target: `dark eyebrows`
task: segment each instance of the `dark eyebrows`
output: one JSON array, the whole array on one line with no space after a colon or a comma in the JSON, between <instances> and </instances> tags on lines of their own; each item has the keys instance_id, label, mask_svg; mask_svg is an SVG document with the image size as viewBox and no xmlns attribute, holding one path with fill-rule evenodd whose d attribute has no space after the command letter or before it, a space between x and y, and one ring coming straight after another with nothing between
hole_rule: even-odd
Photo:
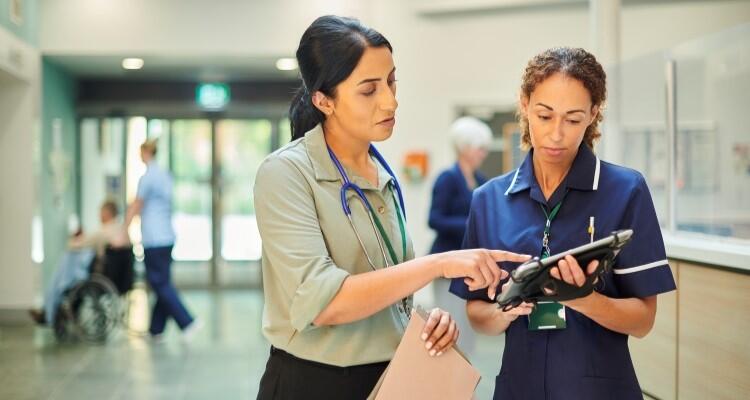
<instances>
[{"instance_id":1,"label":"dark eyebrows","mask_svg":"<svg viewBox=\"0 0 750 400\"><path fill-rule=\"evenodd\" d=\"M365 79L361 81L357 84L358 86L364 84L372 82L376 82L381 80L381 78L368 78L370 79ZM395 67L389 72L388 76L392 75L395 71L396 69Z\"/></svg>"},{"instance_id":2,"label":"dark eyebrows","mask_svg":"<svg viewBox=\"0 0 750 400\"><path fill-rule=\"evenodd\" d=\"M566 114L580 113L584 113L584 115L586 111L582 109L574 109L576 110L571 110L566 112ZM555 110L551 107L543 103L536 103L536 105L541 106L549 110L549 111L553 111Z\"/></svg>"},{"instance_id":3,"label":"dark eyebrows","mask_svg":"<svg viewBox=\"0 0 750 400\"><path fill-rule=\"evenodd\" d=\"M372 82L376 82L382 80L379 78L371 78L369 79L365 79L359 82L358 85L360 85Z\"/></svg>"}]
</instances>

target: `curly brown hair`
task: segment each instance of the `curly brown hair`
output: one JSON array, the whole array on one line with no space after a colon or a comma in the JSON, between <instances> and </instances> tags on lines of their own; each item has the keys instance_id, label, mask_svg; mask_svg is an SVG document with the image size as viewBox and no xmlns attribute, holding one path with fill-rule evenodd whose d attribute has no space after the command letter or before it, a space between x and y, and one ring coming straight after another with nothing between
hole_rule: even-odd
<instances>
[{"instance_id":1,"label":"curly brown hair","mask_svg":"<svg viewBox=\"0 0 750 400\"><path fill-rule=\"evenodd\" d=\"M601 136L598 126L603 119L603 111L606 99L606 75L603 68L593 55L581 48L558 47L547 50L533 57L526 66L522 79L520 94L520 99L528 99L537 86L549 77L558 72L580 81L589 92L593 107L598 105L598 114L592 123L587 127L583 141L589 148L593 149L595 143ZM521 148L528 151L531 147L531 141L528 118L522 112L519 100L517 115L521 131Z\"/></svg>"}]
</instances>

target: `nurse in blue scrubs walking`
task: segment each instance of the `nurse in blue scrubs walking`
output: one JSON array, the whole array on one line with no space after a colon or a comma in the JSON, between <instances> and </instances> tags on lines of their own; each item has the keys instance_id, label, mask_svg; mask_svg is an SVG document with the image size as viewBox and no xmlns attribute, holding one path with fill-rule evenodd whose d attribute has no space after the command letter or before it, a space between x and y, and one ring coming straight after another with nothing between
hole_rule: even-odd
<instances>
[{"instance_id":1,"label":"nurse in blue scrubs walking","mask_svg":"<svg viewBox=\"0 0 750 400\"><path fill-rule=\"evenodd\" d=\"M506 334L501 370L496 379L494 399L641 399L642 395L628 349L628 337L645 337L654 325L658 294L674 290L675 284L666 256L660 229L650 194L643 176L636 171L602 161L593 153L594 143L601 135L598 129L606 96L606 78L602 67L591 54L582 49L554 48L535 56L527 65L522 82L518 112L523 146L529 153L519 168L489 182L474 192L464 243L465 247L503 248L544 257L601 238L618 229L634 229L634 238L618 255L613 270L601 276L594 292L585 297L561 303L529 304L504 312L486 296L486 291L470 291L461 280L454 280L450 286L453 293L467 300L467 313L476 330L493 335ZM596 261L582 266L568 256L553 271L553 276L570 284L582 285L586 274L596 268ZM505 263L503 267L509 271L518 266Z\"/></svg>"},{"instance_id":2,"label":"nurse in blue scrubs walking","mask_svg":"<svg viewBox=\"0 0 750 400\"><path fill-rule=\"evenodd\" d=\"M138 182L136 198L131 204L127 212L125 223L128 227L135 215L141 215L142 244L144 248L144 261L146 272L146 279L156 295L156 301L153 307L149 331L152 338L158 341L162 339L168 319L172 318L181 330L185 341L189 341L201 326L200 322L195 320L183 304L176 289L172 283L171 276L172 251L175 240L175 235L172 225L172 178L168 172L161 169L155 159L157 149L155 140L148 140L141 145L141 158L147 168L145 173Z\"/></svg>"}]
</instances>

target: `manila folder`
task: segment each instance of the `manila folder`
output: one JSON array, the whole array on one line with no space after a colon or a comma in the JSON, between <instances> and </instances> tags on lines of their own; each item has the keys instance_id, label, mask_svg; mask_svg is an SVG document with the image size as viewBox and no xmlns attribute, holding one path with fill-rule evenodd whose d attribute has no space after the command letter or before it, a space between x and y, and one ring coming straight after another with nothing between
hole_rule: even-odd
<instances>
[{"instance_id":1,"label":"manila folder","mask_svg":"<svg viewBox=\"0 0 750 400\"><path fill-rule=\"evenodd\" d=\"M481 375L454 346L447 350L440 356L431 357L425 347L425 342L420 339L421 332L426 322L426 313L413 310L410 322L390 364L368 399L381 400L407 399L411 400L428 399L455 400L467 400L472 399L474 391L480 379Z\"/></svg>"}]
</instances>

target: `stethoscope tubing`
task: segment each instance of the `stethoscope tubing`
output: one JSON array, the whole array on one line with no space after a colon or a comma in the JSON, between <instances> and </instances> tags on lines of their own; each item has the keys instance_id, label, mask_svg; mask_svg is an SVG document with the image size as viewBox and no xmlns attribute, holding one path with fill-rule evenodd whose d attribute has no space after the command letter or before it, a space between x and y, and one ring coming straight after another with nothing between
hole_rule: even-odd
<instances>
[{"instance_id":1,"label":"stethoscope tubing","mask_svg":"<svg viewBox=\"0 0 750 400\"><path fill-rule=\"evenodd\" d=\"M375 264L367 252L365 245L353 221L351 208L348 204L346 197L349 190L353 190L364 206L377 240L378 245L385 263L385 267L389 267L389 263L383 240L378 233L373 216L373 207L359 186L351 182L343 167L329 146L326 146L331 160L341 176L342 184L340 191L340 198L343 210L350 224L372 270L376 270ZM392 179L393 187L397 193L403 218L406 219L406 213L401 188L395 175L383 156L378 152L374 146L370 145L369 151L383 167ZM398 308L402 314L409 318L409 305L407 299L402 299L401 304ZM402 319L401 323L403 328L407 329Z\"/></svg>"}]
</instances>

